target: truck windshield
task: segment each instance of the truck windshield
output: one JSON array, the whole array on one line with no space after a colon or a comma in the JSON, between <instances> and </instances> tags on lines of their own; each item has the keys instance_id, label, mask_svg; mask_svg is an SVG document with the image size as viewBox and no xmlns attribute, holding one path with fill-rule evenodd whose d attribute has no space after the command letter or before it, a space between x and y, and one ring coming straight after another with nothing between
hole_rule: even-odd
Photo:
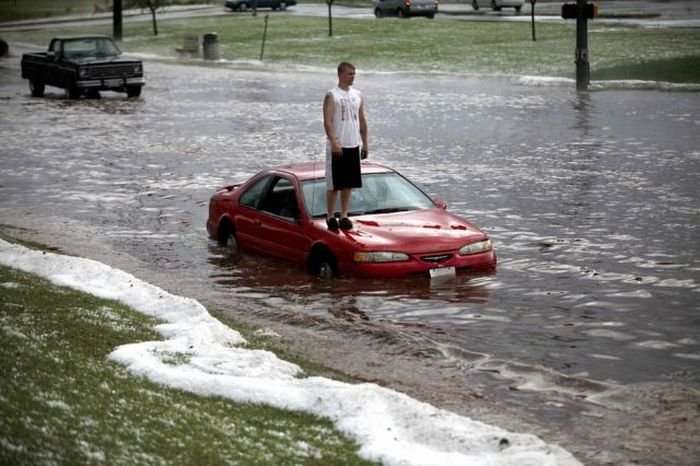
<instances>
[{"instance_id":1,"label":"truck windshield","mask_svg":"<svg viewBox=\"0 0 700 466\"><path fill-rule=\"evenodd\" d=\"M66 40L63 44L63 54L67 57L110 56L116 56L120 54L120 51L110 38L85 38L81 39Z\"/></svg>"}]
</instances>

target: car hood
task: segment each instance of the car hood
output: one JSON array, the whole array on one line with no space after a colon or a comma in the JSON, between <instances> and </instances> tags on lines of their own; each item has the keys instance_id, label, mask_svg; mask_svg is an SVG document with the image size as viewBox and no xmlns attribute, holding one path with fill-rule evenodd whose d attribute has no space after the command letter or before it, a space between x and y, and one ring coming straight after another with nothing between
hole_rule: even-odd
<instances>
[{"instance_id":1,"label":"car hood","mask_svg":"<svg viewBox=\"0 0 700 466\"><path fill-rule=\"evenodd\" d=\"M80 65L87 64L97 65L110 64L136 64L141 62L137 59L122 55L117 56L97 57L93 56L72 58L71 60L75 63Z\"/></svg>"},{"instance_id":2,"label":"car hood","mask_svg":"<svg viewBox=\"0 0 700 466\"><path fill-rule=\"evenodd\" d=\"M368 215L352 217L354 227L352 231L343 232L348 240L359 244L355 245L366 248L376 248L380 250L395 250L415 254L456 249L473 242L486 239L487 235L474 225L462 218L440 209L430 209L426 210L374 215Z\"/></svg>"}]
</instances>

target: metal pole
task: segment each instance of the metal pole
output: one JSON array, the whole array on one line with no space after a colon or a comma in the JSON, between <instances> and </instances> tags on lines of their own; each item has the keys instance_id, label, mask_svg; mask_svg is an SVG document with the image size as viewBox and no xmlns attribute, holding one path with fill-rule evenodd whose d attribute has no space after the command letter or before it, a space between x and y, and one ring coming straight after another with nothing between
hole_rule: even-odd
<instances>
[{"instance_id":1,"label":"metal pole","mask_svg":"<svg viewBox=\"0 0 700 466\"><path fill-rule=\"evenodd\" d=\"M576 84L577 90L587 90L590 80L589 54L588 49L588 43L587 20L585 14L585 6L588 0L577 0L576 35Z\"/></svg>"},{"instance_id":2,"label":"metal pole","mask_svg":"<svg viewBox=\"0 0 700 466\"><path fill-rule=\"evenodd\" d=\"M263 35L262 42L260 57L260 61L262 61L263 60L266 37L268 25L269 14L266 14L264 18L264 31Z\"/></svg>"}]
</instances>

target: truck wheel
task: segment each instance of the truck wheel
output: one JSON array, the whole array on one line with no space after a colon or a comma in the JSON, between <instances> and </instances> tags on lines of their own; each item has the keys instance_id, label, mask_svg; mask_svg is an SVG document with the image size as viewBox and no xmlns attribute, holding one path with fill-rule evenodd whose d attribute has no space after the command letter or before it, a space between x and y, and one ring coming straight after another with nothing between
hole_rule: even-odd
<instances>
[{"instance_id":1,"label":"truck wheel","mask_svg":"<svg viewBox=\"0 0 700 466\"><path fill-rule=\"evenodd\" d=\"M472 0L472 6L475 11L477 11L479 9L479 5L477 1L478 0Z\"/></svg>"},{"instance_id":2,"label":"truck wheel","mask_svg":"<svg viewBox=\"0 0 700 466\"><path fill-rule=\"evenodd\" d=\"M70 86L72 87L67 88L66 93L67 93L67 97L72 100L77 99L79 99L81 95L81 92L79 88L75 86Z\"/></svg>"},{"instance_id":3,"label":"truck wheel","mask_svg":"<svg viewBox=\"0 0 700 466\"><path fill-rule=\"evenodd\" d=\"M141 93L141 86L130 86L126 88L126 90L127 96L131 98L135 97L139 97Z\"/></svg>"},{"instance_id":4,"label":"truck wheel","mask_svg":"<svg viewBox=\"0 0 700 466\"><path fill-rule=\"evenodd\" d=\"M38 80L30 80L29 82L29 86L31 94L34 97L42 97L44 96L45 88L45 84L42 82Z\"/></svg>"},{"instance_id":5,"label":"truck wheel","mask_svg":"<svg viewBox=\"0 0 700 466\"><path fill-rule=\"evenodd\" d=\"M374 12L376 18L383 18L384 16L383 12L378 8L376 8Z\"/></svg>"}]
</instances>

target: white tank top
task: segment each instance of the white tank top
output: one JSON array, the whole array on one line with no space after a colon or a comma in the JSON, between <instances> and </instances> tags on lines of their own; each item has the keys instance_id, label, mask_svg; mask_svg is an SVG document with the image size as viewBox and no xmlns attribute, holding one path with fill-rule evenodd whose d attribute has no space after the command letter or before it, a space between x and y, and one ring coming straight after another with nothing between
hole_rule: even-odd
<instances>
[{"instance_id":1,"label":"white tank top","mask_svg":"<svg viewBox=\"0 0 700 466\"><path fill-rule=\"evenodd\" d=\"M348 92L336 87L330 91L334 98L334 105L333 126L334 132L341 146L347 148L357 147L361 145L361 141L359 118L359 111L362 100L361 92L352 88Z\"/></svg>"}]
</instances>

